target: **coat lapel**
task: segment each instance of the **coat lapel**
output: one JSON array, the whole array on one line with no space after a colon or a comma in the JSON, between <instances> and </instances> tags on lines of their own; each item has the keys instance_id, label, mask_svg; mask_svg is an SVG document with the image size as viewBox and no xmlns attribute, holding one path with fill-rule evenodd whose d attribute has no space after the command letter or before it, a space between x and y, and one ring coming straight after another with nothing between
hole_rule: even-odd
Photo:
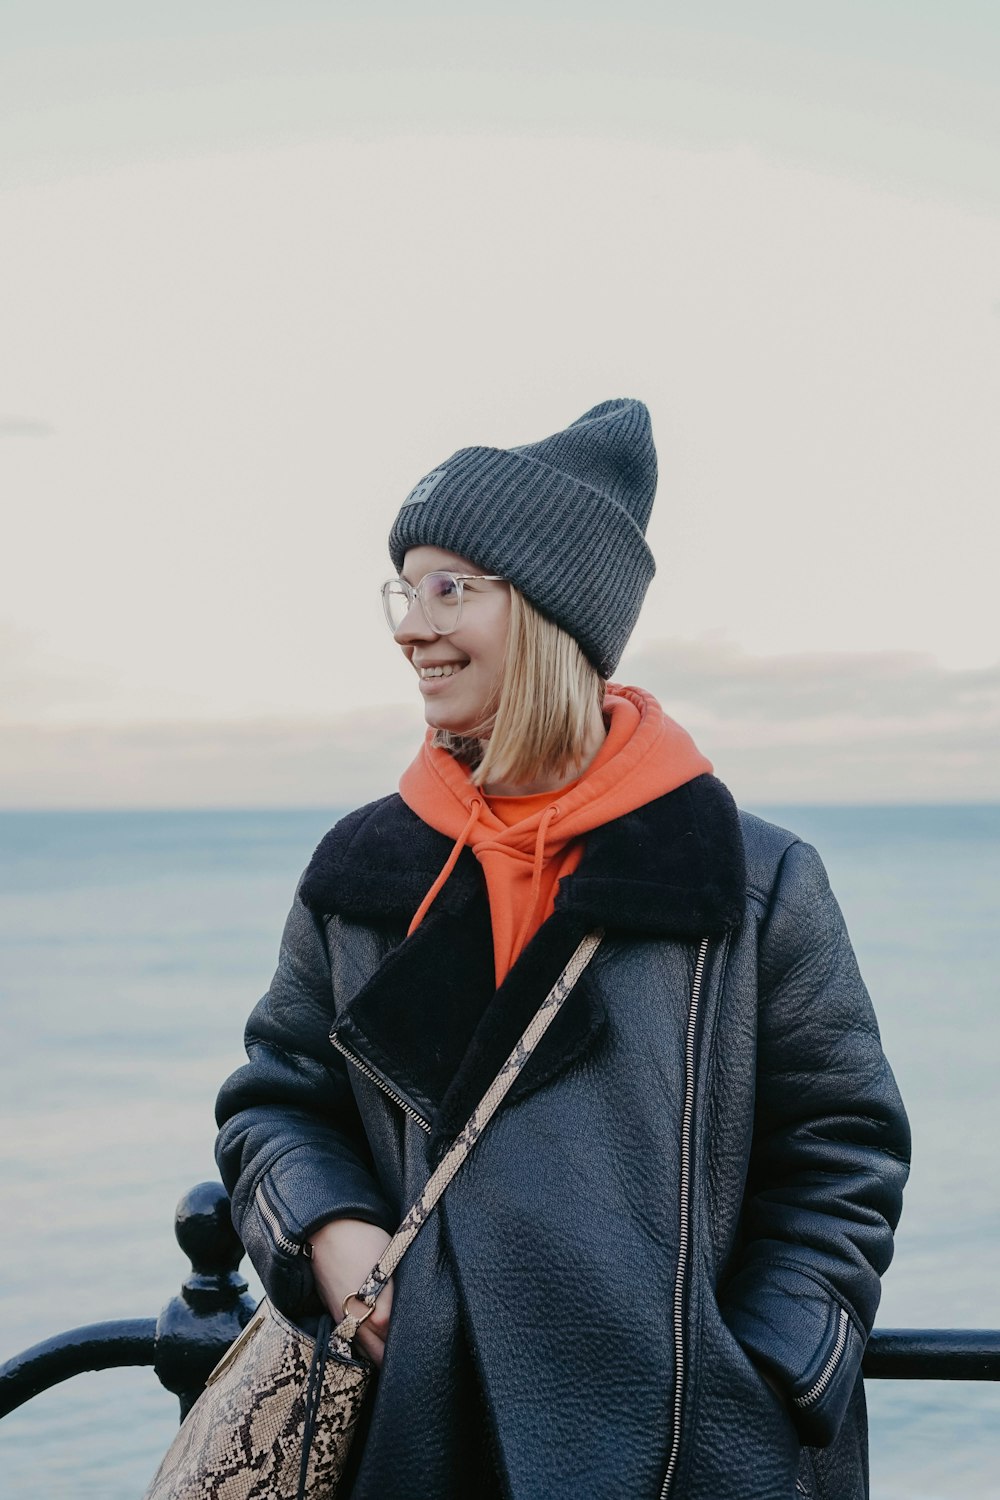
<instances>
[{"instance_id":1,"label":"coat lapel","mask_svg":"<svg viewBox=\"0 0 1000 1500\"><path fill-rule=\"evenodd\" d=\"M587 838L586 851L576 873L563 884L558 903L606 929L645 936L692 940L718 936L740 924L745 904L746 867L739 813L727 788L712 775L702 775L660 798L594 830Z\"/></svg>"},{"instance_id":2,"label":"coat lapel","mask_svg":"<svg viewBox=\"0 0 1000 1500\"><path fill-rule=\"evenodd\" d=\"M561 883L555 911L522 954L499 989L494 991L492 935L485 881L471 850L464 850L426 919L409 939L405 928L450 853L451 842L424 824L396 795L349 814L321 842L300 886L301 899L319 916L336 915L393 929L400 940L338 1018L337 1035L434 1126L432 1146L439 1149L462 1127L585 933L600 925L613 937L692 939L720 935L740 922L744 907L745 867L738 814L726 787L707 774L587 835L584 855L575 874ZM507 1103L538 1087L595 1047L606 1018L596 973L586 971L510 1092Z\"/></svg>"}]
</instances>

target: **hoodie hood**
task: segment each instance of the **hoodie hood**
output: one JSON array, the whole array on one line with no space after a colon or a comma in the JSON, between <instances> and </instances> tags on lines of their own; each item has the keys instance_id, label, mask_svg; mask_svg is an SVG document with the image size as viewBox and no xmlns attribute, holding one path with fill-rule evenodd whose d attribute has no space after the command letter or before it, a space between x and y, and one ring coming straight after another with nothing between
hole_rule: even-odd
<instances>
[{"instance_id":1,"label":"hoodie hood","mask_svg":"<svg viewBox=\"0 0 1000 1500\"><path fill-rule=\"evenodd\" d=\"M593 762L579 779L549 793L518 799L496 799L500 816L484 792L472 784L467 769L447 751L432 745L432 730L400 781L400 795L407 806L432 828L456 841L450 855L414 916L410 932L418 926L451 873L463 848L468 844L483 870L489 898L498 986L553 908L560 881L570 876L580 862L586 833L642 806L713 769L685 730L665 714L653 695L641 689L609 684L603 705L608 734ZM527 815L510 824L510 810L515 805Z\"/></svg>"}]
</instances>

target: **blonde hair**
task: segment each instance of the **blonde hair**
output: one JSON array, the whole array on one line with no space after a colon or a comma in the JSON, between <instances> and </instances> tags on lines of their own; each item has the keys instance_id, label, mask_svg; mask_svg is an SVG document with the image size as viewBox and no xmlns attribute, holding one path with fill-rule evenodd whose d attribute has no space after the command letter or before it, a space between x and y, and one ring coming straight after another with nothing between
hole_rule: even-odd
<instances>
[{"instance_id":1,"label":"blonde hair","mask_svg":"<svg viewBox=\"0 0 1000 1500\"><path fill-rule=\"evenodd\" d=\"M438 729L432 741L471 767L471 781L477 786L503 781L517 785L574 771L583 758L585 741L594 706L603 709L605 681L587 659L575 639L541 613L512 585L509 627L503 665L482 725L464 736Z\"/></svg>"}]
</instances>

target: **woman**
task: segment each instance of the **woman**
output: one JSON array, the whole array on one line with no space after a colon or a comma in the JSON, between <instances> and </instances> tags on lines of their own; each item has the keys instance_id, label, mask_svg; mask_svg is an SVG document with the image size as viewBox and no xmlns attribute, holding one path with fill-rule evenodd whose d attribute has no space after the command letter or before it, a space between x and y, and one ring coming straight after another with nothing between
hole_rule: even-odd
<instances>
[{"instance_id":1,"label":"woman","mask_svg":"<svg viewBox=\"0 0 1000 1500\"><path fill-rule=\"evenodd\" d=\"M516 449L465 448L424 478L404 501L389 536L395 578L382 595L395 640L419 678L429 735L395 794L348 815L323 839L297 889L273 983L247 1025L248 1062L220 1092L218 1157L239 1232L270 1295L292 1317L326 1306L338 1317L585 933L604 928L603 944L358 1336L380 1371L367 1432L352 1454L351 1500L594 1497L757 1500L805 1494L848 1500L867 1494L866 1428L860 1362L891 1251L908 1161L908 1126L843 922L816 852L793 835L738 810L690 738L642 689L607 687L655 567L644 537L657 477L648 411L637 400L606 401L551 438Z\"/></svg>"}]
</instances>

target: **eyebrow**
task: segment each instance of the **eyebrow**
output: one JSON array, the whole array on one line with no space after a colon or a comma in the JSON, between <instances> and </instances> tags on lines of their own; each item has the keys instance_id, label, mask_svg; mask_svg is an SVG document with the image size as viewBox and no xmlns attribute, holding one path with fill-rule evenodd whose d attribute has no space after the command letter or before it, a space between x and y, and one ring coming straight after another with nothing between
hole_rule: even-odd
<instances>
[{"instance_id":1,"label":"eyebrow","mask_svg":"<svg viewBox=\"0 0 1000 1500\"><path fill-rule=\"evenodd\" d=\"M465 577L471 575L457 574L452 569L432 568L427 570L421 575L421 579L431 573L445 572L457 577ZM417 587L404 571L400 571L397 576L408 583L412 587Z\"/></svg>"},{"instance_id":2,"label":"eyebrow","mask_svg":"<svg viewBox=\"0 0 1000 1500\"><path fill-rule=\"evenodd\" d=\"M480 581L484 578L493 575L459 572L450 568L431 568L421 575L421 579L431 573L445 573L462 580ZM417 587L406 574L404 570L400 570L397 575L401 580L406 582L411 588Z\"/></svg>"}]
</instances>

